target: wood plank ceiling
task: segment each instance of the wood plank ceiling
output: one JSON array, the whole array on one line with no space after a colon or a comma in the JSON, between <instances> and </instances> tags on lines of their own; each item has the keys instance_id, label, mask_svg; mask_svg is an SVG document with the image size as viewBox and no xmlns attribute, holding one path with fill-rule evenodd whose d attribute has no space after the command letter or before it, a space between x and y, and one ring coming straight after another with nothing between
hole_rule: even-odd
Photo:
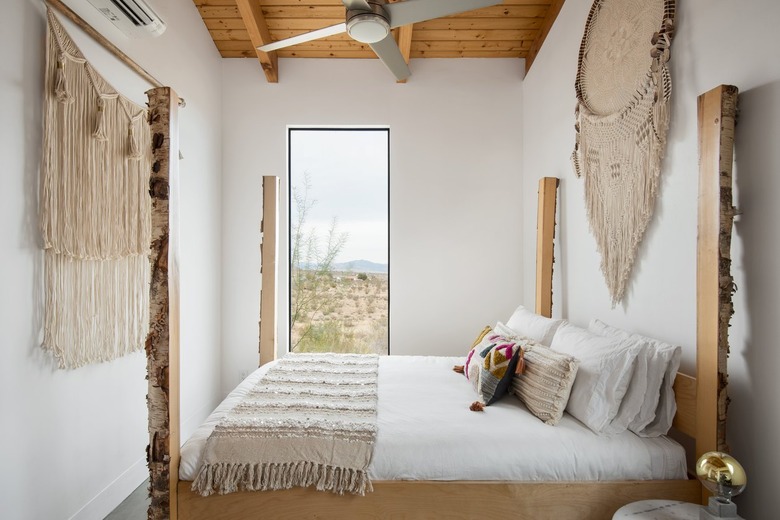
<instances>
[{"instance_id":1,"label":"wood plank ceiling","mask_svg":"<svg viewBox=\"0 0 780 520\"><path fill-rule=\"evenodd\" d=\"M278 79L277 58L326 58L377 59L369 45L352 40L346 33L293 46L268 53L256 51L256 46L344 22L345 10L340 0L193 0L197 7L219 51L224 58L258 58L268 80L275 83ZM502 4L443 18L435 19L396 29L396 38L407 62L412 58L525 58L525 69L529 70L565 0L504 0Z\"/></svg>"}]
</instances>

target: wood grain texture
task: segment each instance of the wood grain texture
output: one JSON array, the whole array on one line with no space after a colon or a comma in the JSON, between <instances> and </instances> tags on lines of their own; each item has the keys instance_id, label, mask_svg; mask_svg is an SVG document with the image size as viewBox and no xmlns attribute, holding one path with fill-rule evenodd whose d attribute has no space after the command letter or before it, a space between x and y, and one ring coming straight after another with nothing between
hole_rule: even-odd
<instances>
[{"instance_id":1,"label":"wood grain texture","mask_svg":"<svg viewBox=\"0 0 780 520\"><path fill-rule=\"evenodd\" d=\"M540 179L538 192L537 237L536 260L536 295L535 312L548 318L552 317L552 291L554 256L554 241L556 222L556 208L559 179L554 177L545 177Z\"/></svg>"},{"instance_id":2,"label":"wood grain texture","mask_svg":"<svg viewBox=\"0 0 780 520\"><path fill-rule=\"evenodd\" d=\"M692 438L696 438L697 432L696 408L697 404L697 383L696 378L678 372L674 385L675 398L677 405L677 410L673 422L673 427Z\"/></svg>"},{"instance_id":3,"label":"wood grain texture","mask_svg":"<svg viewBox=\"0 0 780 520\"><path fill-rule=\"evenodd\" d=\"M191 482L180 482L179 494L182 517L188 520L207 520L265 518L279 520L309 518L341 520L398 519L426 519L439 518L469 520L480 518L509 518L516 520L607 520L619 508L634 501L654 498L674 500L695 501L700 494L700 484L695 480L671 480L666 481L522 483L512 482L451 482L409 481L375 482L373 492L363 496L343 496L301 488L269 492L245 492L204 498L190 491Z\"/></svg>"},{"instance_id":4,"label":"wood grain texture","mask_svg":"<svg viewBox=\"0 0 780 520\"><path fill-rule=\"evenodd\" d=\"M151 241L150 327L145 347L147 359L149 442L147 454L150 476L150 504L147 515L150 520L177 519L177 491L180 441L179 350L180 327L179 242L178 230L179 190L178 96L169 87L158 87L147 92L149 108L149 122L151 126L153 159L150 183L152 232Z\"/></svg>"},{"instance_id":5,"label":"wood grain texture","mask_svg":"<svg viewBox=\"0 0 780 520\"><path fill-rule=\"evenodd\" d=\"M722 85L698 97L699 161L699 189L697 263L697 373L698 387L696 457L710 450L728 451L726 440L727 389L728 327L733 310L732 295L734 289L730 255L734 210L732 203L732 181L734 130L738 89L733 86Z\"/></svg>"},{"instance_id":6,"label":"wood grain texture","mask_svg":"<svg viewBox=\"0 0 780 520\"><path fill-rule=\"evenodd\" d=\"M403 55L408 60L426 58L523 58L537 52L559 9L560 0L505 0L502 4L441 18L425 21L394 31ZM199 11L222 57L229 58L258 57L266 70L272 65L278 69L278 63L255 52L259 39L252 37L252 21L262 17L271 42L285 39L316 29L342 23L346 14L341 0L193 0ZM354 41L344 34L300 44L276 51L276 57L296 58L377 59L368 46ZM241 5L253 6L254 11L251 17L245 14L248 8Z\"/></svg>"},{"instance_id":7,"label":"wood grain texture","mask_svg":"<svg viewBox=\"0 0 780 520\"><path fill-rule=\"evenodd\" d=\"M278 297L277 280L279 195L280 179L275 176L263 176L263 214L261 226L262 241L261 246L261 309L259 329L260 338L259 347L259 366L276 359L277 345L278 310L276 305Z\"/></svg>"},{"instance_id":8,"label":"wood grain texture","mask_svg":"<svg viewBox=\"0 0 780 520\"><path fill-rule=\"evenodd\" d=\"M264 13L259 3L255 0L236 0L237 6L240 16L249 35L253 47L256 48L265 44L271 43L272 39L266 22ZM256 49L256 54L268 82L273 83L278 83L278 57L275 51L265 52Z\"/></svg>"},{"instance_id":9,"label":"wood grain texture","mask_svg":"<svg viewBox=\"0 0 780 520\"><path fill-rule=\"evenodd\" d=\"M553 0L549 7L542 24L541 30L536 39L535 39L527 56L526 55L525 68L526 74L530 71L531 67L537 56L563 5L566 0Z\"/></svg>"},{"instance_id":10,"label":"wood grain texture","mask_svg":"<svg viewBox=\"0 0 780 520\"><path fill-rule=\"evenodd\" d=\"M399 28L397 32L397 43L405 62L408 66L410 59L414 27L414 26L411 24ZM397 83L407 83L407 78L401 80L397 80Z\"/></svg>"}]
</instances>

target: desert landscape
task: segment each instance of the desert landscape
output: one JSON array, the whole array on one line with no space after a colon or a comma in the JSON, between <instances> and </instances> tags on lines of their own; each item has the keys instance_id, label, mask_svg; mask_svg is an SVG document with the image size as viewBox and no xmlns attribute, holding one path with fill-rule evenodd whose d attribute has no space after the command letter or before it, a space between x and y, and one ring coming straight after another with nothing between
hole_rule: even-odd
<instances>
[{"instance_id":1,"label":"desert landscape","mask_svg":"<svg viewBox=\"0 0 780 520\"><path fill-rule=\"evenodd\" d=\"M294 323L291 329L291 352L327 352L388 354L388 274L367 272L301 270L297 275L298 283L291 293L291 316Z\"/></svg>"}]
</instances>

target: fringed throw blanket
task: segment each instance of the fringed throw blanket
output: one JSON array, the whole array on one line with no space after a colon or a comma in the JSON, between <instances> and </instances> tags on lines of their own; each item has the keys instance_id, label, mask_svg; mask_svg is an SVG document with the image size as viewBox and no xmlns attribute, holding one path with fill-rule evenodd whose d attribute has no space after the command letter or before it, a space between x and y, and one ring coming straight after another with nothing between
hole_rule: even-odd
<instances>
[{"instance_id":1,"label":"fringed throw blanket","mask_svg":"<svg viewBox=\"0 0 780 520\"><path fill-rule=\"evenodd\" d=\"M218 424L208 439L203 454L203 462L191 489L205 496L215 493L223 494L242 490L271 490L315 486L317 490L363 495L373 489L367 473L377 432L377 390L378 356L350 354L289 354L273 367L241 401Z\"/></svg>"},{"instance_id":2,"label":"fringed throw blanket","mask_svg":"<svg viewBox=\"0 0 780 520\"><path fill-rule=\"evenodd\" d=\"M576 113L576 143L572 158L576 175L585 177L586 207L591 230L595 236L601 257L601 268L614 305L622 300L638 246L653 213L661 164L666 145L672 80L666 63L669 59L676 0L595 0L591 9L580 49L576 88L578 101Z\"/></svg>"},{"instance_id":3,"label":"fringed throw blanket","mask_svg":"<svg viewBox=\"0 0 780 520\"><path fill-rule=\"evenodd\" d=\"M98 74L85 58L54 15L49 9L48 22L43 152L41 171L40 220L45 251L45 306L43 347L53 354L62 368L74 368L90 363L110 360L143 348L149 322L149 254L151 230L151 201L148 193L151 164L151 138L145 110L122 96Z\"/></svg>"}]
</instances>

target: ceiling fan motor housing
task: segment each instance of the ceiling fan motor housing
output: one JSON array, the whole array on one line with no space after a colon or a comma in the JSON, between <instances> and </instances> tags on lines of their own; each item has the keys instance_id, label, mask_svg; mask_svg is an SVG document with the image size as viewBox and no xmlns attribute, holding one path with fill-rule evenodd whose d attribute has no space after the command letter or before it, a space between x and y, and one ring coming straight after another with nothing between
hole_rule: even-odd
<instances>
[{"instance_id":1,"label":"ceiling fan motor housing","mask_svg":"<svg viewBox=\"0 0 780 520\"><path fill-rule=\"evenodd\" d=\"M360 42L369 44L378 42L384 39L390 32L389 18L383 6L385 2L382 0L377 1L373 0L368 0L371 11L359 10L348 10L346 18L347 33L354 39Z\"/></svg>"}]
</instances>

